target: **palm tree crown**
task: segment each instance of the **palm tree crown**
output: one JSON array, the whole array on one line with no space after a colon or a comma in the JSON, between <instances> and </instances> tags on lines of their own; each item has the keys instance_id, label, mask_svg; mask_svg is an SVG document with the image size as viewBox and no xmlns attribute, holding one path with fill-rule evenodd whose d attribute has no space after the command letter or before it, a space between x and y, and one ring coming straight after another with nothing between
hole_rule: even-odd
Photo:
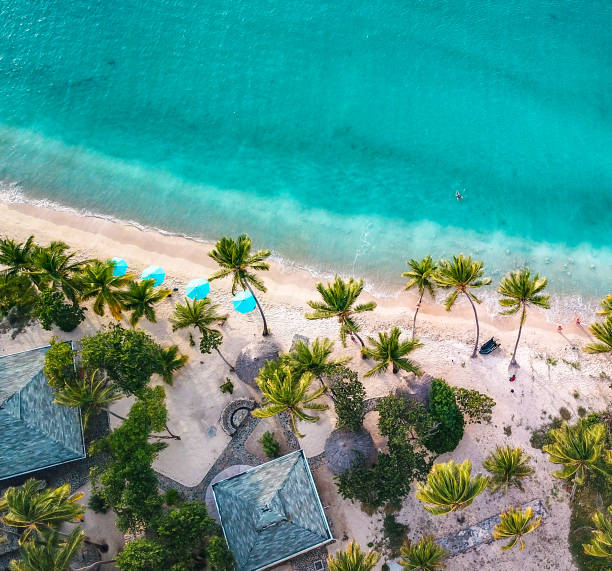
<instances>
[{"instance_id":1,"label":"palm tree crown","mask_svg":"<svg viewBox=\"0 0 612 571\"><path fill-rule=\"evenodd\" d=\"M193 327L199 330L201 333L207 330L214 329L213 325L221 325L227 320L228 314L217 314L218 304L213 304L209 298L190 301L189 298L185 298L185 305L177 304L170 320L173 331Z\"/></svg>"},{"instance_id":2,"label":"palm tree crown","mask_svg":"<svg viewBox=\"0 0 612 571\"><path fill-rule=\"evenodd\" d=\"M476 340L472 357L475 358L477 354L479 338L479 324L477 312L474 302L481 303L471 290L487 285L491 283L491 278L484 278L484 265L482 261L473 261L471 256L465 257L462 253L458 256L454 256L451 260L440 260L438 268L434 276L435 281L439 287L446 289L453 289L454 291L446 298L444 303L447 311L450 311L456 301L459 294L464 294L469 301L473 309L477 328Z\"/></svg>"},{"instance_id":3,"label":"palm tree crown","mask_svg":"<svg viewBox=\"0 0 612 571\"><path fill-rule=\"evenodd\" d=\"M94 312L103 317L105 306L109 309L113 317L118 320L122 318L123 302L123 288L132 280L132 275L116 276L113 275L114 267L112 262L102 262L95 260L86 266L80 278L83 289L82 294L82 299L86 300L91 298L95 298L93 306Z\"/></svg>"},{"instance_id":4,"label":"palm tree crown","mask_svg":"<svg viewBox=\"0 0 612 571\"><path fill-rule=\"evenodd\" d=\"M79 376L68 381L60 388L56 392L54 401L65 406L80 407L83 417L84 426L87 427L91 418L101 411L106 409L114 402L120 399L121 395L118 389L113 385L108 383L106 379L96 370L90 374Z\"/></svg>"},{"instance_id":5,"label":"palm tree crown","mask_svg":"<svg viewBox=\"0 0 612 571\"><path fill-rule=\"evenodd\" d=\"M449 555L449 551L434 542L433 536L424 536L417 542L405 541L401 548L399 563L402 567L404 571L433 571L447 567L442 561Z\"/></svg>"},{"instance_id":6,"label":"palm tree crown","mask_svg":"<svg viewBox=\"0 0 612 571\"><path fill-rule=\"evenodd\" d=\"M72 562L78 554L82 546L85 536L83 531L77 526L64 540L55 529L41 533L41 541L28 541L22 544L20 551L21 560L12 560L9 565L9 571L70 571Z\"/></svg>"},{"instance_id":7,"label":"palm tree crown","mask_svg":"<svg viewBox=\"0 0 612 571\"><path fill-rule=\"evenodd\" d=\"M322 378L332 365L343 364L350 361L350 357L342 357L335 359L330 359L331 355L333 351L334 341L327 338L316 338L310 347L305 341L297 341L290 352L281 356L282 363L287 365L295 375L301 375L305 373L310 373L322 382Z\"/></svg>"},{"instance_id":8,"label":"palm tree crown","mask_svg":"<svg viewBox=\"0 0 612 571\"><path fill-rule=\"evenodd\" d=\"M591 540L588 544L583 544L583 548L586 554L595 557L612 558L612 505L608 507L608 517L602 513L597 512L593 515L592 520L595 526Z\"/></svg>"},{"instance_id":9,"label":"palm tree crown","mask_svg":"<svg viewBox=\"0 0 612 571\"><path fill-rule=\"evenodd\" d=\"M592 323L589 327L589 329L594 336L600 341L598 342L590 343L584 347L584 351L588 353L605 353L612 352L612 315L608 315L604 321Z\"/></svg>"},{"instance_id":10,"label":"palm tree crown","mask_svg":"<svg viewBox=\"0 0 612 571\"><path fill-rule=\"evenodd\" d=\"M425 292L428 292L433 299L435 296L435 288L436 284L434 279L437 266L430 255L420 260L410 259L407 263L410 269L406 272L402 273L402 277L410 278L405 287L406 291L416 287L419 294L419 300L414 315L413 322L412 337L414 338L416 331L416 319Z\"/></svg>"},{"instance_id":11,"label":"palm tree crown","mask_svg":"<svg viewBox=\"0 0 612 571\"><path fill-rule=\"evenodd\" d=\"M153 278L139 281L130 281L128 290L123 293L122 298L124 308L132 313L130 317L130 324L134 327L143 316L150 322L155 323L156 319L154 305L166 298L170 295L171 291L167 289L157 289L156 291Z\"/></svg>"},{"instance_id":12,"label":"palm tree crown","mask_svg":"<svg viewBox=\"0 0 612 571\"><path fill-rule=\"evenodd\" d=\"M489 483L489 478L478 474L472 478L471 473L472 463L467 459L459 466L452 460L446 463L434 464L429 474L425 485L419 483L416 496L421 502L431 505L424 505L425 509L434 515L440 515L459 510L471 505L475 498L485 490Z\"/></svg>"},{"instance_id":13,"label":"palm tree crown","mask_svg":"<svg viewBox=\"0 0 612 571\"><path fill-rule=\"evenodd\" d=\"M165 383L172 386L174 373L179 370L185 365L189 358L187 355L183 355L179 353L179 348L177 345L173 345L161 350L160 357L160 364L161 368L160 373Z\"/></svg>"},{"instance_id":14,"label":"palm tree crown","mask_svg":"<svg viewBox=\"0 0 612 571\"><path fill-rule=\"evenodd\" d=\"M367 552L363 551L357 542L350 541L345 551L338 551L333 555L328 555L327 564L330 571L371 571L379 560L380 554L371 550Z\"/></svg>"},{"instance_id":15,"label":"palm tree crown","mask_svg":"<svg viewBox=\"0 0 612 571\"><path fill-rule=\"evenodd\" d=\"M30 478L20 487L8 487L0 501L0 521L5 525L25 530L20 539L20 544L26 541L33 532L40 532L54 528L65 522L74 521L80 521L85 510L84 506L75 503L84 495L82 493L70 494L70 485L66 484L55 489L45 488L44 482Z\"/></svg>"},{"instance_id":16,"label":"palm tree crown","mask_svg":"<svg viewBox=\"0 0 612 571\"><path fill-rule=\"evenodd\" d=\"M612 315L612 294L608 294L601 302L601 309L597 311L598 314L603 316ZM1 258L0 259L0 263L2 263Z\"/></svg>"},{"instance_id":17,"label":"palm tree crown","mask_svg":"<svg viewBox=\"0 0 612 571\"><path fill-rule=\"evenodd\" d=\"M533 510L530 506L523 512L520 508L516 509L511 506L507 510L500 515L500 522L494 526L492 535L494 539L510 538L509 543L503 546L501 550L510 550L520 541L520 550L523 550L525 546L523 536L533 531L538 528L542 519L542 515L534 519Z\"/></svg>"},{"instance_id":18,"label":"palm tree crown","mask_svg":"<svg viewBox=\"0 0 612 571\"><path fill-rule=\"evenodd\" d=\"M543 446L542 450L549 455L549 462L564 465L560 470L553 472L553 476L562 479L573 478L574 487L584 484L589 471L595 470L607 476L611 475L605 466L600 465L603 456L606 439L606 427L601 423L589 425L581 419L576 425L570 426L566 423L560 428L549 431L554 443Z\"/></svg>"},{"instance_id":19,"label":"palm tree crown","mask_svg":"<svg viewBox=\"0 0 612 571\"><path fill-rule=\"evenodd\" d=\"M415 349L424 346L416 339L407 340L400 342L399 339L401 332L398 327L393 327L389 333L384 332L378 333L378 339L368 337L369 347L365 348L364 352L366 356L379 363L364 375L366 377L385 372L391 364L393 374L395 374L401 369L421 376L422 371L418 365L405 356L409 354Z\"/></svg>"},{"instance_id":20,"label":"palm tree crown","mask_svg":"<svg viewBox=\"0 0 612 571\"><path fill-rule=\"evenodd\" d=\"M0 271L0 275L7 276L13 276L31 269L32 265L32 257L37 247L34 241L34 237L30 236L24 243L20 243L14 240L7 238L0 239L0 265L6 266L5 270Z\"/></svg>"},{"instance_id":21,"label":"palm tree crown","mask_svg":"<svg viewBox=\"0 0 612 571\"><path fill-rule=\"evenodd\" d=\"M501 312L504 315L512 315L521 311L520 327L511 361L511 365L516 365L516 353L521 334L522 328L525 322L527 313L527 307L531 305L545 309L550 309L550 296L540 293L547 287L547 279L536 274L532 278L529 267L514 271L501 279L498 291L503 297L499 300L500 306L508 308Z\"/></svg>"},{"instance_id":22,"label":"palm tree crown","mask_svg":"<svg viewBox=\"0 0 612 571\"><path fill-rule=\"evenodd\" d=\"M372 302L356 305L355 304L364 287L363 280L355 280L351 277L346 281L336 275L334 281L325 285L318 283L316 288L324 301L307 301L308 305L315 311L304 316L308 319L318 319L337 318L340 324L340 337L343 345L346 346L346 334L355 335L364 347L364 343L358 334L360 328L353 318L355 314L371 311L376 307L376 303Z\"/></svg>"},{"instance_id":23,"label":"palm tree crown","mask_svg":"<svg viewBox=\"0 0 612 571\"><path fill-rule=\"evenodd\" d=\"M254 416L260 418L267 418L286 411L289 413L292 430L299 437L303 436L297 429L296 420L311 422L317 422L320 417L307 414L304 410L315 410L320 411L328 409L327 405L313 402L325 393L327 388L323 387L311 393L308 392L314 378L310 372L302 375L295 375L290 368L284 365L271 364L261 370L256 380L264 398L262 407L251 412Z\"/></svg>"},{"instance_id":24,"label":"palm tree crown","mask_svg":"<svg viewBox=\"0 0 612 571\"><path fill-rule=\"evenodd\" d=\"M505 488L503 493L507 493L509 486L514 485L522 491L523 489L521 479L533 473L533 468L529 466L530 456L526 454L521 447L513 448L509 446L496 447L496 449L483 461L483 468L491 474L491 480L489 486L493 493L501 487Z\"/></svg>"},{"instance_id":25,"label":"palm tree crown","mask_svg":"<svg viewBox=\"0 0 612 571\"><path fill-rule=\"evenodd\" d=\"M210 281L232 275L232 294L236 293L239 288L247 288L254 297L262 318L264 326L263 335L265 336L269 334L264 313L258 300L253 291L253 287L262 292L266 292L266 288L263 282L254 272L259 271L267 271L270 267L266 260L271 254L270 250L259 250L251 255L252 240L247 234L240 234L236 240L230 237L224 237L216 243L214 249L207 254L222 268L209 277Z\"/></svg>"}]
</instances>

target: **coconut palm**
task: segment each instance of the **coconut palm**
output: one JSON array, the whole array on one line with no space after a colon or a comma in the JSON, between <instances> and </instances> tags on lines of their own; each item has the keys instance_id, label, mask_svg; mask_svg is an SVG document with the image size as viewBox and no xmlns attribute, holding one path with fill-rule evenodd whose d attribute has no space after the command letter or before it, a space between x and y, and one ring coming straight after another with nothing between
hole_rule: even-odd
<instances>
[{"instance_id":1,"label":"coconut palm","mask_svg":"<svg viewBox=\"0 0 612 571\"><path fill-rule=\"evenodd\" d=\"M447 311L450 311L460 294L464 294L471 304L474 313L476 324L476 339L474 349L472 354L472 358L476 357L478 349L479 337L479 322L476 307L473 302L480 303L480 301L470 290L487 285L491 283L491 279L483 277L484 273L483 262L479 261L473 261L471 256L465 257L462 253L458 256L454 256L451 260L441 260L434 276L436 284L440 287L454 290L446 299L444 303Z\"/></svg>"},{"instance_id":2,"label":"coconut palm","mask_svg":"<svg viewBox=\"0 0 612 571\"><path fill-rule=\"evenodd\" d=\"M597 342L589 344L584 347L584 351L588 353L605 353L612 352L612 315L608 315L604 321L592 323L589 327L590 332L601 342Z\"/></svg>"},{"instance_id":3,"label":"coconut palm","mask_svg":"<svg viewBox=\"0 0 612 571\"><path fill-rule=\"evenodd\" d=\"M350 541L345 551L338 551L333 555L329 554L327 561L329 571L370 571L374 568L380 557L380 554L372 550L364 552L356 541Z\"/></svg>"},{"instance_id":4,"label":"coconut palm","mask_svg":"<svg viewBox=\"0 0 612 571\"><path fill-rule=\"evenodd\" d=\"M400 550L400 558L398 562L402 567L404 571L433 571L447 567L442 561L449 555L449 551L434 542L433 536L424 536L417 542L412 542L408 541L404 542Z\"/></svg>"},{"instance_id":5,"label":"coconut palm","mask_svg":"<svg viewBox=\"0 0 612 571\"><path fill-rule=\"evenodd\" d=\"M601 304L602 309L597 311L597 315L598 314L603 316L612 315L612 294L608 294L601 302L600 306ZM0 261L1 264L1 258Z\"/></svg>"},{"instance_id":6,"label":"coconut palm","mask_svg":"<svg viewBox=\"0 0 612 571\"><path fill-rule=\"evenodd\" d=\"M398 327L393 327L389 333L384 332L378 333L378 339L371 337L367 337L370 347L366 347L363 351L365 355L379 363L364 375L366 377L385 372L391 364L393 374L397 374L400 369L417 375L421 375L422 371L416 363L405 357L415 349L424 346L416 339L407 340L400 342L399 339L401 332Z\"/></svg>"},{"instance_id":7,"label":"coconut palm","mask_svg":"<svg viewBox=\"0 0 612 571\"><path fill-rule=\"evenodd\" d=\"M410 278L404 289L409 290L416 287L419 294L419 298L413 319L412 338L414 339L416 331L416 321L425 291L429 292L430 296L434 299L435 295L435 283L434 278L437 266L430 255L419 260L411 259L406 262L410 269L406 272L402 273L402 277Z\"/></svg>"},{"instance_id":8,"label":"coconut palm","mask_svg":"<svg viewBox=\"0 0 612 571\"><path fill-rule=\"evenodd\" d=\"M21 546L34 532L40 533L54 528L65 522L80 521L86 508L76 503L83 495L82 493L70 494L70 485L66 484L54 489L45 487L44 482L30 478L20 487L10 487L5 490L4 494L0 499L0 522L7 526L25 530L19 541Z\"/></svg>"},{"instance_id":9,"label":"coconut palm","mask_svg":"<svg viewBox=\"0 0 612 571\"><path fill-rule=\"evenodd\" d=\"M534 517L533 510L531 507L526 508L524 512L520 509L516 509L511 506L507 510L500 515L500 523L495 525L492 535L495 540L501 539L510 538L509 543L503 546L501 550L510 550L520 541L520 550L523 550L525 546L523 536L537 529L541 523L542 516Z\"/></svg>"},{"instance_id":10,"label":"coconut palm","mask_svg":"<svg viewBox=\"0 0 612 571\"><path fill-rule=\"evenodd\" d=\"M598 512L594 514L592 520L595 526L591 540L588 544L583 544L584 552L588 555L595 557L608 558L612 558L612 505L608 507L608 516Z\"/></svg>"},{"instance_id":11,"label":"coconut palm","mask_svg":"<svg viewBox=\"0 0 612 571\"><path fill-rule=\"evenodd\" d=\"M467 459L459 466L452 460L446 463L434 464L429 474L425 486L419 482L416 497L423 503L426 510L434 515L440 515L459 510L471 505L475 498L485 490L489 483L489 478L479 474L471 478L472 463Z\"/></svg>"},{"instance_id":12,"label":"coconut palm","mask_svg":"<svg viewBox=\"0 0 612 571\"><path fill-rule=\"evenodd\" d=\"M77 303L82 289L80 277L83 267L91 262L88 260L76 261L74 252L66 253L68 246L62 242L52 242L48 247L36 249L32 256L32 266L30 274L38 289L47 289L60 290L73 304Z\"/></svg>"},{"instance_id":13,"label":"coconut palm","mask_svg":"<svg viewBox=\"0 0 612 571\"><path fill-rule=\"evenodd\" d=\"M7 238L0 239L0 265L7 267L0 272L0 276L10 277L30 270L32 265L32 257L37 247L34 241L34 237L30 236L25 242L21 243L11 239Z\"/></svg>"},{"instance_id":14,"label":"coconut palm","mask_svg":"<svg viewBox=\"0 0 612 571\"><path fill-rule=\"evenodd\" d=\"M307 372L311 373L324 387L323 377L331 366L344 364L350 361L350 357L342 357L334 359L330 358L333 351L334 341L327 338L320 339L316 338L310 347L308 343L301 341L297 341L289 353L281 355L280 359L282 363L290 367L293 373L298 376Z\"/></svg>"},{"instance_id":15,"label":"coconut palm","mask_svg":"<svg viewBox=\"0 0 612 571\"><path fill-rule=\"evenodd\" d=\"M84 268L81 278L83 300L94 298L93 309L97 315L103 316L105 311L106 306L116 320L122 319L123 301L123 290L130 282L133 276L130 273L123 276L113 276L114 266L112 262L103 262L94 260Z\"/></svg>"},{"instance_id":16,"label":"coconut palm","mask_svg":"<svg viewBox=\"0 0 612 571\"><path fill-rule=\"evenodd\" d=\"M260 271L267 271L270 267L266 260L271 254L270 250L259 250L251 254L252 239L247 235L242 233L236 240L230 237L224 237L216 243L215 248L207 254L222 268L210 276L209 281L232 275L232 294L236 293L239 288L248 289L255 300L263 321L263 336L267 336L269 332L266 319L262 308L254 292L252 287L264 293L267 291L263 281L253 272Z\"/></svg>"},{"instance_id":17,"label":"coconut palm","mask_svg":"<svg viewBox=\"0 0 612 571\"><path fill-rule=\"evenodd\" d=\"M108 411L108 407L114 402L121 398L120 391L113 385L108 383L97 369L90 374L85 374L77 377L67 382L59 389L55 393L55 402L64 406L79 407L83 416L84 427L87 427L90 419L101 411Z\"/></svg>"},{"instance_id":18,"label":"coconut palm","mask_svg":"<svg viewBox=\"0 0 612 571\"><path fill-rule=\"evenodd\" d=\"M606 441L606 427L601 423L590 425L581 420L575 426L570 426L565 422L561 428L552 430L549 433L554 442L550 444L543 446L542 450L549 455L549 462L564 465L560 470L553 472L553 476L562 479L573 479L572 498L577 486L585 483L588 472L597 471L608 477L612 476L605 463L604 449Z\"/></svg>"},{"instance_id":19,"label":"coconut palm","mask_svg":"<svg viewBox=\"0 0 612 571\"><path fill-rule=\"evenodd\" d=\"M185 305L177 304L173 314L170 318L173 331L192 327L198 330L202 336L203 341L207 336L207 340L200 343L202 351L202 343L214 349L223 361L227 364L232 372L234 368L220 351L219 346L222 340L222 336L220 332L212 326L217 325L223 325L227 319L229 315L217 313L218 304L213 304L209 298L191 301L185 297ZM204 349L203 352L209 352Z\"/></svg>"},{"instance_id":20,"label":"coconut palm","mask_svg":"<svg viewBox=\"0 0 612 571\"><path fill-rule=\"evenodd\" d=\"M524 451L521 447L513 448L509 446L496 447L496 449L483 461L483 468L491 474L489 486L492 493L502 487L505 495L507 493L509 486L514 485L524 492L521 479L533 473L533 469L529 464L531 458Z\"/></svg>"},{"instance_id":21,"label":"coconut palm","mask_svg":"<svg viewBox=\"0 0 612 571\"><path fill-rule=\"evenodd\" d=\"M76 557L81 549L85 536L83 531L77 526L67 537L62 538L58 532L54 530L46 531L42 533L39 541L31 540L22 544L20 550L21 560L12 560L9 565L9 571L71 571L71 563Z\"/></svg>"},{"instance_id":22,"label":"coconut palm","mask_svg":"<svg viewBox=\"0 0 612 571\"><path fill-rule=\"evenodd\" d=\"M160 357L161 375L165 383L169 385L173 385L173 374L185 365L189 358L187 355L183 355L179 353L179 349L177 345L173 345L161 350Z\"/></svg>"},{"instance_id":23,"label":"coconut palm","mask_svg":"<svg viewBox=\"0 0 612 571\"><path fill-rule=\"evenodd\" d=\"M336 275L333 282L326 285L318 283L316 288L324 301L307 301L308 305L315 311L304 316L308 319L318 319L337 318L340 325L340 336L343 346L346 346L346 334L357 337L363 348L365 345L358 333L360 329L354 319L354 315L368 311L372 311L376 306L376 302L369 302L362 304L354 305L362 291L364 286L363 280L355 280L351 278L346 282Z\"/></svg>"},{"instance_id":24,"label":"coconut palm","mask_svg":"<svg viewBox=\"0 0 612 571\"><path fill-rule=\"evenodd\" d=\"M125 310L132 311L129 321L132 327L135 327L139 320L144 316L149 322L156 323L156 319L154 305L166 298L170 295L171 290L161 288L156 290L153 278L139 281L130 281L127 291L122 293L122 302Z\"/></svg>"},{"instance_id":25,"label":"coconut palm","mask_svg":"<svg viewBox=\"0 0 612 571\"><path fill-rule=\"evenodd\" d=\"M501 306L508 309L501 311L502 315L512 315L521 311L520 325L516 342L510 365L517 365L516 358L516 353L521 335L522 329L527 317L527 307L531 305L545 309L550 309L550 296L541 294L547 285L547 279L536 274L532 278L529 267L514 271L502 278L497 291L503 296L499 301Z\"/></svg>"},{"instance_id":26,"label":"coconut palm","mask_svg":"<svg viewBox=\"0 0 612 571\"><path fill-rule=\"evenodd\" d=\"M264 399L262 407L251 412L254 417L261 418L267 418L286 411L289 413L292 431L299 437L303 436L297 429L296 420L311 422L319 421L319 417L307 414L304 410L314 410L319 411L326 410L329 406L313 402L326 392L326 388L322 387L310 393L309 392L313 379L312 373L305 373L301 375L294 374L288 366L275 364L277 366L269 366L260 371L259 375L255 380L261 391Z\"/></svg>"}]
</instances>

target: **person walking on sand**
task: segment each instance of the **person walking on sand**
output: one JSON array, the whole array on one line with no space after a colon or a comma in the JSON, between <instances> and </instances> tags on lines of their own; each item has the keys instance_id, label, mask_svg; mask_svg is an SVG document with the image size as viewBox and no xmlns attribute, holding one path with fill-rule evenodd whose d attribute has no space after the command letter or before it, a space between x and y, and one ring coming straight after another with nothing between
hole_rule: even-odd
<instances>
[{"instance_id":1,"label":"person walking on sand","mask_svg":"<svg viewBox=\"0 0 612 571\"><path fill-rule=\"evenodd\" d=\"M562 333L563 329L561 325L558 325L557 330L560 333Z\"/></svg>"},{"instance_id":2,"label":"person walking on sand","mask_svg":"<svg viewBox=\"0 0 612 571\"><path fill-rule=\"evenodd\" d=\"M580 316L579 318L578 316L576 319L576 325L580 327L582 327L581 320Z\"/></svg>"},{"instance_id":3,"label":"person walking on sand","mask_svg":"<svg viewBox=\"0 0 612 571\"><path fill-rule=\"evenodd\" d=\"M514 374L509 378L509 382L514 382L516 379L516 375Z\"/></svg>"}]
</instances>

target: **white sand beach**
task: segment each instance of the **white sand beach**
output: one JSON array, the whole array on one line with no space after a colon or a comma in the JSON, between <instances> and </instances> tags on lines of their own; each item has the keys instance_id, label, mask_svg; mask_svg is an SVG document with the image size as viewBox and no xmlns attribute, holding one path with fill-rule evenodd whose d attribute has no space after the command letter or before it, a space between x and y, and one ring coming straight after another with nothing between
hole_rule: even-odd
<instances>
[{"instance_id":1,"label":"white sand beach","mask_svg":"<svg viewBox=\"0 0 612 571\"><path fill-rule=\"evenodd\" d=\"M432 532L437 538L496 514L509 505L517 505L538 498L544 500L548 513L539 530L527 537L528 550L502 552L498 544L487 544L448 561L448 569L553 569L562 571L574 569L567 541L570 508L561 482L550 475L554 468L540 451L529 446L530 433L565 406L578 419L578 406L590 411L604 409L612 400L609 382L600 378L601 373L612 374L610 357L584 354L579 348L591 339L586 328L595 315L582 315L583 326L564 322L562 333L537 310L530 311L517 356L520 366L515 383L508 383L508 364L517 333L518 318L487 314L485 307L480 307L481 343L494 335L503 345L492 355L470 359L475 332L471 307L463 301L449 314L441 305L425 299L417 323L418 335L424 346L412 355L427 373L445 379L451 385L477 389L496 399L491 424L469 425L457 449L439 459L471 460L477 473L485 456L499 444L521 445L532 457L536 473L526 482L526 491L511 490L507 496L483 494L463 514L466 520L461 524L455 515L435 517L426 512L411 492L397 518L410 527L409 538ZM181 441L171 441L154 464L156 470L190 487L200 482L231 438L219 428L219 414L231 398L259 395L231 374L216 354L203 356L188 344L186 332L173 333L167 319L177 301L183 300L184 286L191 278L206 277L217 268L206 254L210 246L185 238L167 235L108 220L24 204L0 204L0 234L22 240L33 234L40 243L61 239L86 257L124 257L135 274L150 264L161 265L167 273L165 285L180 290L159 305L157 324L140 323L162 345L178 344L190 361L176 376L174 385L166 388L170 428L181 436ZM269 291L260 297L275 341L288 350L294 335L337 338L337 324L332 321L309 321L304 318L307 300L316 298L314 287L317 280L308 272L275 263L263 278ZM314 476L340 548L347 538L354 538L363 545L381 540L380 516L370 517L356 505L341 499L326 468L319 469ZM230 314L224 329L224 353L232 360L246 344L261 337L261 325L258 312L242 315L232 311L228 279L213 282L210 297ZM416 297L408 292L393 298L374 298L379 307L359 320L368 336L396 325L409 335ZM299 441L307 456L319 455L334 424L333 411L328 411L317 424L300 424L305 437ZM53 333L34 326L12 339L7 335L0 336L0 355L46 344ZM369 397L385 395L404 381L391 373L363 380ZM99 318L90 310L84 323L72 333L59 335L73 340L95 331L111 318ZM345 349L336 341L336 353L353 357L351 366L363 374L369 367L352 343ZM218 391L226 377L232 378L236 389L232 397ZM130 402L127 398L114 405L118 413L129 411ZM557 365L546 364L547 355L557 360ZM398 252L399 256L410 257L410 252Z\"/></svg>"}]
</instances>

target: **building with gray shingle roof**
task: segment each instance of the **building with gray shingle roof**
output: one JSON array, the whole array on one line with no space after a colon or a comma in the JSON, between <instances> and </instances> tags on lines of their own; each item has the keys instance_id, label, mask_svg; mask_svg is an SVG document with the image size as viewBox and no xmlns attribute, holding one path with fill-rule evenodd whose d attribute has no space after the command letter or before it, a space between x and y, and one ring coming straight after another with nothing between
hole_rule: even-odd
<instances>
[{"instance_id":1,"label":"building with gray shingle roof","mask_svg":"<svg viewBox=\"0 0 612 571\"><path fill-rule=\"evenodd\" d=\"M301 449L216 483L212 487L224 533L229 547L235 558L237 571L254 571L272 566L327 543L333 540L307 461Z\"/></svg>"},{"instance_id":2,"label":"building with gray shingle roof","mask_svg":"<svg viewBox=\"0 0 612 571\"><path fill-rule=\"evenodd\" d=\"M50 467L86 457L80 412L77 408L66 407L53 402L54 395L43 372L44 358L49 346L0 357L0 480L38 471Z\"/></svg>"}]
</instances>

